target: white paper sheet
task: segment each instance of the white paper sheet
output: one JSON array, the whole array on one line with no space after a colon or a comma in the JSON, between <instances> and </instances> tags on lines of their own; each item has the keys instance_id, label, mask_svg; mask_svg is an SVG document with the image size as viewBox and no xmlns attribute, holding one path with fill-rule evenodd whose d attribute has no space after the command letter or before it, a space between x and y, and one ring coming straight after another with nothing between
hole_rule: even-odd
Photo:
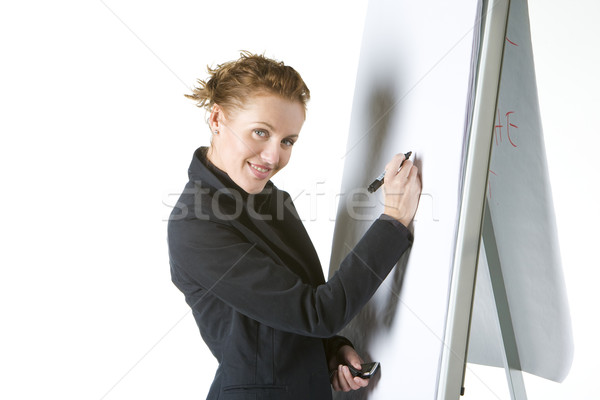
<instances>
[{"instance_id":1,"label":"white paper sheet","mask_svg":"<svg viewBox=\"0 0 600 400\"><path fill-rule=\"evenodd\" d=\"M389 399L400 397L410 399L434 399L436 390L448 302L449 281L451 272L456 228L466 110L468 102L472 44L477 7L477 0L420 2L375 0L369 3L359 65L347 151L331 261L331 273L376 217L382 212L382 192L366 195L366 188L395 153L411 151L422 175L423 193L414 226L415 241L411 250L385 281L372 300L343 333L349 337L366 360L381 361L381 374L373 379L367 390L339 396L353 398ZM353 202L363 202L361 207L352 207Z\"/></svg>"},{"instance_id":2,"label":"white paper sheet","mask_svg":"<svg viewBox=\"0 0 600 400\"><path fill-rule=\"evenodd\" d=\"M487 197L490 208L522 370L554 381L562 381L568 373L573 357L573 346L570 317L562 270L556 231L554 211L549 183L538 101L527 5L526 0L511 0L492 153ZM499 349L495 348L499 343L490 339L490 331L496 324L491 291L484 289L489 286L485 258L480 256L479 270L472 323L468 360L475 363L504 367Z\"/></svg>"}]
</instances>

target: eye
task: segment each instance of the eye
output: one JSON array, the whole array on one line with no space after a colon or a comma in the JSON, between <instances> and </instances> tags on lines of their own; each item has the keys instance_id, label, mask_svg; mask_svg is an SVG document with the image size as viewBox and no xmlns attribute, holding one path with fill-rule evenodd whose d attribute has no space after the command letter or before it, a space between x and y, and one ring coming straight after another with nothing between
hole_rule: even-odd
<instances>
[{"instance_id":1,"label":"eye","mask_svg":"<svg viewBox=\"0 0 600 400\"><path fill-rule=\"evenodd\" d=\"M286 146L290 147L294 145L295 142L291 139L288 138L284 139L280 142Z\"/></svg>"},{"instance_id":2,"label":"eye","mask_svg":"<svg viewBox=\"0 0 600 400\"><path fill-rule=\"evenodd\" d=\"M257 129L255 129L254 132L254 134L260 137L267 137L267 132L263 130Z\"/></svg>"}]
</instances>

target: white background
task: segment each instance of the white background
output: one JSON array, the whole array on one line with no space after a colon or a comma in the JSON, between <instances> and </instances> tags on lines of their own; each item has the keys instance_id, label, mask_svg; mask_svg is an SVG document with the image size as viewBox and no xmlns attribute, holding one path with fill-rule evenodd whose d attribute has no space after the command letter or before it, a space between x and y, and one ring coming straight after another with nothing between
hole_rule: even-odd
<instances>
[{"instance_id":1,"label":"white background","mask_svg":"<svg viewBox=\"0 0 600 400\"><path fill-rule=\"evenodd\" d=\"M203 398L215 369L215 362L204 346L182 296L170 282L166 244L166 219L186 179L186 171L194 148L208 143L209 131L203 122L204 114L183 97L197 78L204 78L206 65L237 58L238 50L246 49L286 61L300 72L313 92L306 123L291 163L274 181L293 195L327 270L335 210L335 195L341 177L366 1L362 1L244 2L71 1L2 3L0 10L0 169L1 173L0 268L0 398L126 399ZM599 398L595 381L600 374L596 316L600 301L597 250L599 236L594 229L600 222L595 158L600 132L595 117L600 107L600 4L593 0L569 2L530 0L531 26L543 124L566 281L573 321L575 356L570 376L560 384L525 375L529 399ZM503 370L469 365L466 399L508 399Z\"/></svg>"}]
</instances>

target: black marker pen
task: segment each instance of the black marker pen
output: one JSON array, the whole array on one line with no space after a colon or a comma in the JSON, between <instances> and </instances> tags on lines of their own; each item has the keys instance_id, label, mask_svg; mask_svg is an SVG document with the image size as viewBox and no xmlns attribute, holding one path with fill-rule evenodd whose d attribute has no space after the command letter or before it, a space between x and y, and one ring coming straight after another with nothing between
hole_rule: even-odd
<instances>
[{"instance_id":1,"label":"black marker pen","mask_svg":"<svg viewBox=\"0 0 600 400\"><path fill-rule=\"evenodd\" d=\"M380 176L379 176L369 185L368 190L369 194L374 192L382 186L384 182L384 178L386 171L384 170ZM401 168L404 161L408 160L412 153L412 151L408 151L410 152L404 154L405 158L400 165L398 169L399 172Z\"/></svg>"}]
</instances>

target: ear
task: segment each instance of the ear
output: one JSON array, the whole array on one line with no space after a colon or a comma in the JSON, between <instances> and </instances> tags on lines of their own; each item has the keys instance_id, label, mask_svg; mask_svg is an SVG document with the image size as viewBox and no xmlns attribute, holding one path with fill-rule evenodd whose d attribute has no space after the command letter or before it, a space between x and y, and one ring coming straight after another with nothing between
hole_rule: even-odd
<instances>
[{"instance_id":1,"label":"ear","mask_svg":"<svg viewBox=\"0 0 600 400\"><path fill-rule=\"evenodd\" d=\"M224 111L218 104L214 104L212 108L211 113L208 119L209 127L210 125L211 132L219 131L222 127L222 123L225 119Z\"/></svg>"}]
</instances>

